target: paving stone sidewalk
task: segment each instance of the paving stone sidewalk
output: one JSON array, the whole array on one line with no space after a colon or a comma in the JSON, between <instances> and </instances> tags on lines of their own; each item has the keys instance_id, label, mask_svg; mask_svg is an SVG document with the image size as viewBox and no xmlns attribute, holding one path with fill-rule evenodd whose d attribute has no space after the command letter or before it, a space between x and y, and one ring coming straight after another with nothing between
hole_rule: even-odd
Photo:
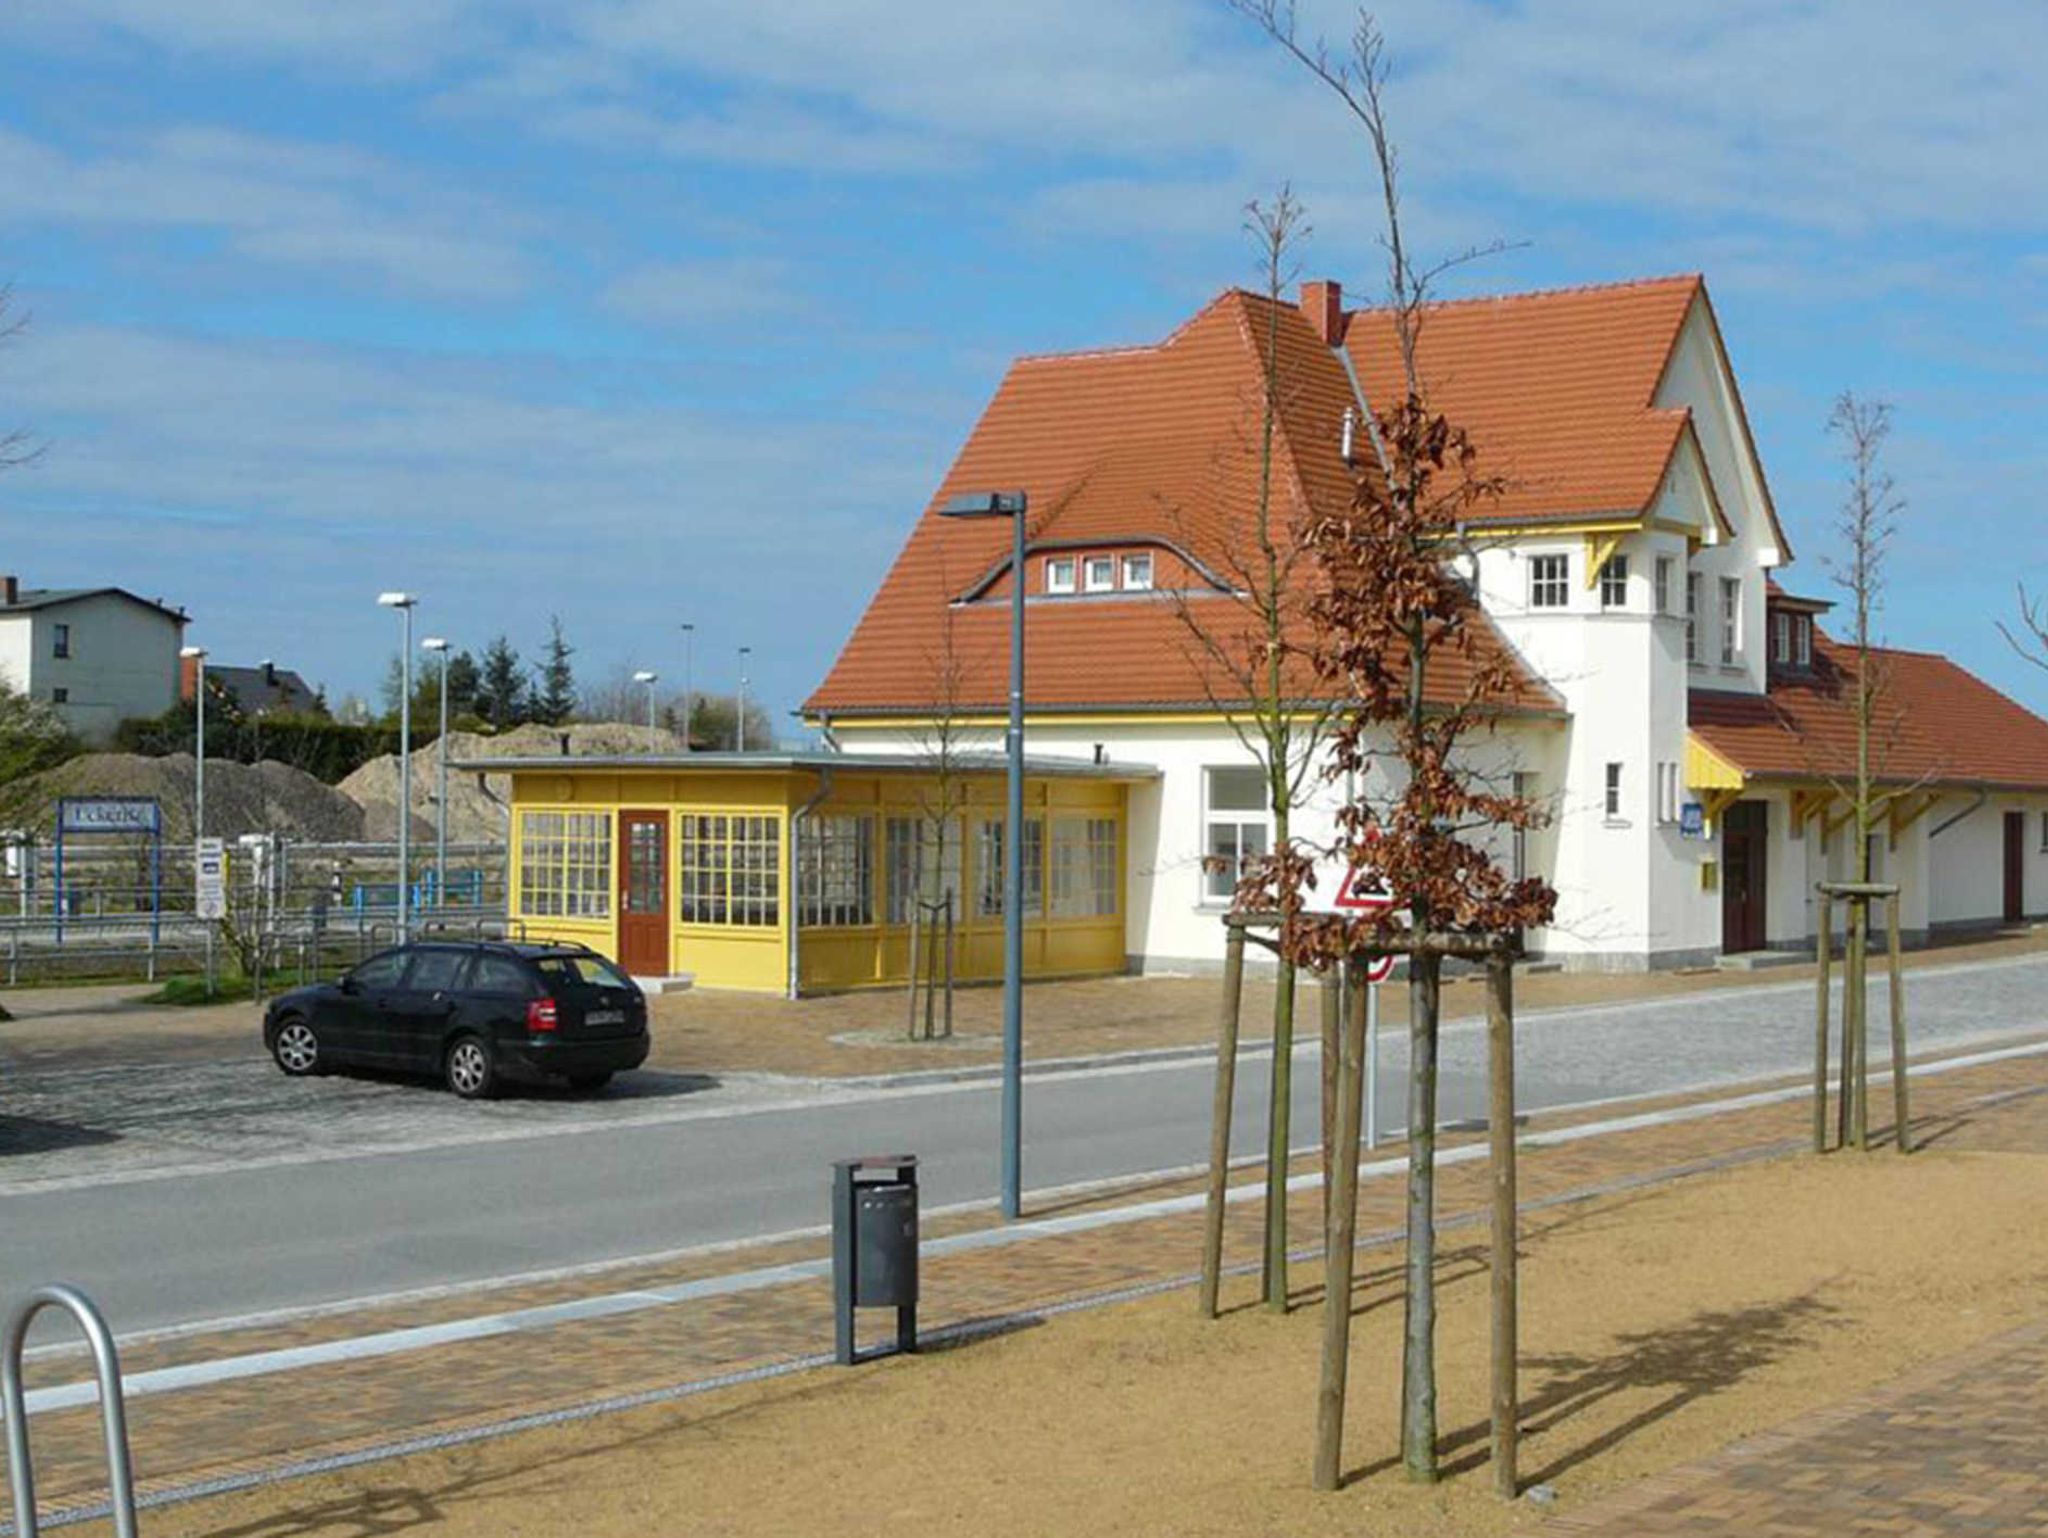
<instances>
[{"instance_id":1,"label":"paving stone sidewalk","mask_svg":"<svg viewBox=\"0 0 2048 1538\"><path fill-rule=\"evenodd\" d=\"M665 1392L811 1356L831 1346L829 1294L823 1281L807 1280L673 1303L650 1299L628 1311L525 1332L138 1397L130 1407L136 1466L145 1493L279 1469L627 1395ZM928 1330L1023 1319L1065 1302L1184 1281L1197 1261L1201 1213L1193 1204L1157 1217L929 1257L924 1267ZM1531 1119L1521 1166L1523 1200L1532 1213L1579 1197L1799 1149L1808 1125L1808 1106L1800 1098L1559 1142L1548 1136L1637 1106ZM602 1295L609 1297L823 1255L820 1240L697 1256L678 1263L307 1320L287 1325L140 1344L125 1354L129 1373ZM2048 1150L2048 1056L2026 1056L1923 1079L1916 1090L1916 1137L1958 1147ZM95 1413L82 1407L35 1417L40 1491L47 1506L71 1508L98 1498L103 1478ZM1485 1160L1446 1164L1438 1177L1444 1266L1454 1275L1484 1264ZM1359 1232L1391 1242L1402 1217L1402 1183L1391 1173L1362 1183ZM1253 1264L1261 1246L1256 1201L1232 1206L1225 1258ZM31 1362L30 1387L78 1380L83 1362L59 1354ZM1290 1219L1305 1242L1318 1231L1320 1194L1311 1188L1294 1199ZM991 1219L972 1213L929 1224L926 1238L993 1230ZM1134 1198L1127 1192L1065 1203L1069 1215ZM1146 1199L1192 1195L1194 1184L1180 1181L1141 1192ZM1230 1294L1248 1299L1253 1281L1240 1278ZM1445 1139L1447 1150L1471 1143L1471 1135Z\"/></svg>"},{"instance_id":2,"label":"paving stone sidewalk","mask_svg":"<svg viewBox=\"0 0 2048 1538\"><path fill-rule=\"evenodd\" d=\"M1650 1480L1542 1529L1547 1538L1649 1538L1876 1533L2032 1538L2048 1532L2048 1321L2006 1335L1895 1380L1875 1391L1732 1445L1710 1459Z\"/></svg>"}]
</instances>

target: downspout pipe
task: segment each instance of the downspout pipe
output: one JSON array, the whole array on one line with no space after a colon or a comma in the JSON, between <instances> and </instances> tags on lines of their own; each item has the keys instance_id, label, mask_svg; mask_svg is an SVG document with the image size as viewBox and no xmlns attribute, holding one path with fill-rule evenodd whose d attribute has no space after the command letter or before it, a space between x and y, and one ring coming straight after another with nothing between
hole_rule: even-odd
<instances>
[{"instance_id":1,"label":"downspout pipe","mask_svg":"<svg viewBox=\"0 0 2048 1538\"><path fill-rule=\"evenodd\" d=\"M830 796L833 786L833 768L827 765L820 767L818 789L791 815L789 849L790 889L785 907L788 939L787 997L792 1001L800 998L800 894L798 890L800 866L799 851L802 825L811 812Z\"/></svg>"},{"instance_id":2,"label":"downspout pipe","mask_svg":"<svg viewBox=\"0 0 2048 1538\"><path fill-rule=\"evenodd\" d=\"M1979 788L1974 799L1970 804L1931 828L1927 835L1930 840L1938 836L1951 827L1972 815L1988 801L1989 791Z\"/></svg>"}]
</instances>

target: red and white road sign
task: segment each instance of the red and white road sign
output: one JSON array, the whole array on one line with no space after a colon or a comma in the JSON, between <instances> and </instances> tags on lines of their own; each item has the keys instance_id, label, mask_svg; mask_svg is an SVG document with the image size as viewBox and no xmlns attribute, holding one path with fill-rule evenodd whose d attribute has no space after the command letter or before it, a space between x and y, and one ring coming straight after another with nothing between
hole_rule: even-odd
<instances>
[{"instance_id":1,"label":"red and white road sign","mask_svg":"<svg viewBox=\"0 0 2048 1538\"><path fill-rule=\"evenodd\" d=\"M1395 894L1379 870L1371 866L1347 866L1339 862L1324 862L1319 866L1316 888L1304 895L1303 910L1345 917L1363 917L1391 910L1396 906ZM1366 979L1374 983L1383 982L1391 975L1396 958L1382 955L1367 964Z\"/></svg>"}]
</instances>

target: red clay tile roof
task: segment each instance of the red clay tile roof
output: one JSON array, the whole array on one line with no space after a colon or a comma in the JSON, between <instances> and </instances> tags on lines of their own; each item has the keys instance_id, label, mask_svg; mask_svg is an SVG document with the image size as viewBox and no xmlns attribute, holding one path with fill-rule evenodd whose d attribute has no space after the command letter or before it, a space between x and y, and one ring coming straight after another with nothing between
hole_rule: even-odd
<instances>
[{"instance_id":1,"label":"red clay tile roof","mask_svg":"<svg viewBox=\"0 0 2048 1538\"><path fill-rule=\"evenodd\" d=\"M1348 505L1352 482L1339 450L1343 412L1353 399L1344 369L1297 307L1232 289L1157 346L1021 360L1011 368L807 711L841 713L930 711L947 667L946 614L951 613L956 709L999 709L1006 696L1010 529L1006 519L943 519L936 509L962 491L1022 488L1029 492L1033 549L1066 544L1113 549L1148 543L1172 547L1228 577L1228 553L1254 502L1262 346L1268 324L1278 323L1281 380L1275 462L1277 526L1311 506L1334 509ZM1027 703L1034 710L1201 708L1230 692L1163 594L1034 598L1026 607ZM1520 671L1508 708L1553 713L1559 704L1547 686ZM1455 698L1465 682L1460 665L1447 659L1430 681L1438 699ZM1484 655L1502 655L1506 645L1487 624L1479 637ZM1235 615L1227 599L1192 599ZM1313 692L1305 678L1292 685L1302 697Z\"/></svg>"},{"instance_id":2,"label":"red clay tile roof","mask_svg":"<svg viewBox=\"0 0 2048 1538\"><path fill-rule=\"evenodd\" d=\"M2048 788L2048 722L1944 657L1929 653L1873 648L1886 680L1873 735L1884 745L1875 757L1879 776L1884 783L2035 789ZM1810 677L1775 676L1766 697L1696 689L1689 696L1689 727L1713 750L1750 775L1771 778L1844 778L1854 772L1853 651L1815 632L1815 669Z\"/></svg>"},{"instance_id":3,"label":"red clay tile roof","mask_svg":"<svg viewBox=\"0 0 2048 1538\"><path fill-rule=\"evenodd\" d=\"M1690 423L1689 410L1651 406L1683 323L1705 287L1697 274L1611 285L1449 302L1428 308L1419 334L1418 363L1431 407L1471 433L1483 472L1504 476L1510 487L1490 516L1507 522L1602 514L1633 516L1649 508ZM1372 407L1382 411L1405 396L1406 382L1390 311L1367 309L1349 316L1344 341Z\"/></svg>"}]
</instances>

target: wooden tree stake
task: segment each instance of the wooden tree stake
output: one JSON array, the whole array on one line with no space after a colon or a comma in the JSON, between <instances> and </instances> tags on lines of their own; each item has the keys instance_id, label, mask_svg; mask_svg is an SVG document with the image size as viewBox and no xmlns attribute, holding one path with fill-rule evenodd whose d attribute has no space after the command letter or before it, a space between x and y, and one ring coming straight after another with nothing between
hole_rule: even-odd
<instances>
[{"instance_id":1,"label":"wooden tree stake","mask_svg":"<svg viewBox=\"0 0 2048 1538\"><path fill-rule=\"evenodd\" d=\"M1822 893L1817 934L1817 993L1813 1116L1813 1148L1816 1153L1826 1153L1828 1145L1826 1127L1828 1090L1827 1081L1829 1046L1829 1014L1831 1001L1832 923L1834 905L1832 896Z\"/></svg>"},{"instance_id":2,"label":"wooden tree stake","mask_svg":"<svg viewBox=\"0 0 2048 1538\"><path fill-rule=\"evenodd\" d=\"M1846 982L1848 990L1847 1009L1848 1028L1853 1040L1854 1072L1850 1087L1853 1098L1851 1113L1851 1137L1857 1152L1867 1152L1868 1101L1867 976L1868 926L1869 912L1867 900L1851 899L1852 930L1849 944Z\"/></svg>"},{"instance_id":3,"label":"wooden tree stake","mask_svg":"<svg viewBox=\"0 0 2048 1538\"><path fill-rule=\"evenodd\" d=\"M1212 1128L1199 1306L1203 1318L1217 1318L1239 1026L1245 945L1245 930L1234 925L1227 932L1212 1122Z\"/></svg>"},{"instance_id":4,"label":"wooden tree stake","mask_svg":"<svg viewBox=\"0 0 2048 1538\"><path fill-rule=\"evenodd\" d=\"M1908 1087L1905 1008L1902 968L1902 944L1900 898L1895 894L1887 900L1890 1025L1896 1148L1901 1155L1910 1151Z\"/></svg>"},{"instance_id":5,"label":"wooden tree stake","mask_svg":"<svg viewBox=\"0 0 2048 1538\"><path fill-rule=\"evenodd\" d=\"M1403 1461L1410 1481L1432 1484L1436 1479L1436 1392L1433 1349L1435 1317L1434 1220L1435 1131L1441 957L1428 954L1410 960L1410 1072L1408 1126L1408 1193L1405 1230L1406 1249L1401 1431Z\"/></svg>"},{"instance_id":6,"label":"wooden tree stake","mask_svg":"<svg viewBox=\"0 0 2048 1538\"><path fill-rule=\"evenodd\" d=\"M1367 992L1367 985L1353 964L1351 968L1335 1090L1334 1165L1325 1231L1325 1309L1312 1483L1315 1489L1334 1492L1341 1482L1343 1433L1350 1338Z\"/></svg>"},{"instance_id":7,"label":"wooden tree stake","mask_svg":"<svg viewBox=\"0 0 2048 1538\"><path fill-rule=\"evenodd\" d=\"M1491 1173L1491 1456L1496 1494L1510 1501L1517 1496L1518 1406L1517 1367L1518 1338L1517 1197L1512 957L1503 950L1488 959L1489 1108L1489 1165Z\"/></svg>"},{"instance_id":8,"label":"wooden tree stake","mask_svg":"<svg viewBox=\"0 0 2048 1538\"><path fill-rule=\"evenodd\" d=\"M1321 1008L1321 1120L1320 1124L1323 1185L1323 1226L1326 1234L1329 1226L1337 1133L1337 1100L1339 1092L1340 1025L1344 972L1333 966L1320 977Z\"/></svg>"}]
</instances>

